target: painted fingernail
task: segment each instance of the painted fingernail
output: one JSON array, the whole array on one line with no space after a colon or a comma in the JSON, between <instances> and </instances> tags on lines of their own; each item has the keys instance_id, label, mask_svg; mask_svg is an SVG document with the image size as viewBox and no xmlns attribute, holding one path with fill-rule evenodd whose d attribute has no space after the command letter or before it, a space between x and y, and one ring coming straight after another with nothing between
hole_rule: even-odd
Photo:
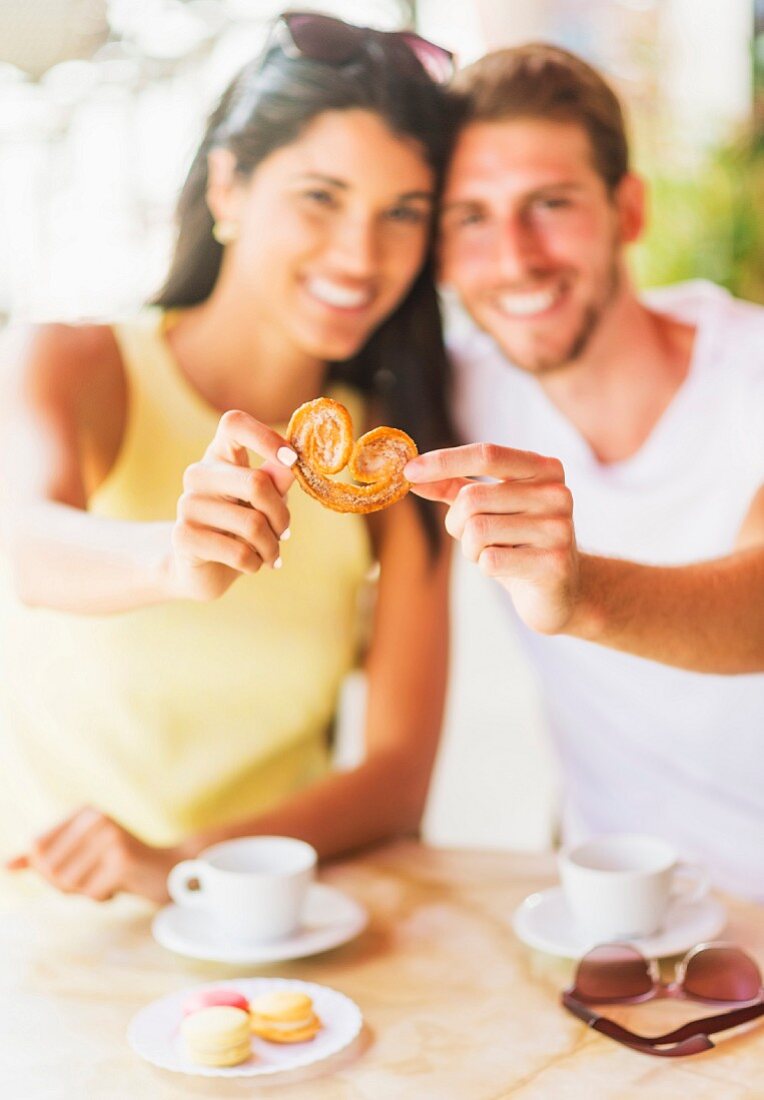
<instances>
[{"instance_id":1,"label":"painted fingernail","mask_svg":"<svg viewBox=\"0 0 764 1100\"><path fill-rule=\"evenodd\" d=\"M283 561L281 557L278 557L273 564L273 570L277 570L281 569L283 565Z\"/></svg>"},{"instance_id":2,"label":"painted fingernail","mask_svg":"<svg viewBox=\"0 0 764 1100\"><path fill-rule=\"evenodd\" d=\"M284 541L288 540L291 536L291 530L289 526L281 533L281 540Z\"/></svg>"},{"instance_id":3,"label":"painted fingernail","mask_svg":"<svg viewBox=\"0 0 764 1100\"><path fill-rule=\"evenodd\" d=\"M277 452L277 458L280 463L290 468L297 460L297 454L290 448L282 445Z\"/></svg>"}]
</instances>

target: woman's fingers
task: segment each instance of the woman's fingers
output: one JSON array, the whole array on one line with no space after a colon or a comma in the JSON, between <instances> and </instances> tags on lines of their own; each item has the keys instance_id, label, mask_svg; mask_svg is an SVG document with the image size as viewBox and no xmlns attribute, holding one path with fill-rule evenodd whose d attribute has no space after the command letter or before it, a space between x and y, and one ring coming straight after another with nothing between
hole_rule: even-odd
<instances>
[{"instance_id":1,"label":"woman's fingers","mask_svg":"<svg viewBox=\"0 0 764 1100\"><path fill-rule=\"evenodd\" d=\"M243 449L248 450L271 462L273 466L287 472L297 459L297 455L286 440L272 429L248 414L237 410L232 410L225 413L220 419L216 433L205 454L205 461L221 461L240 464L243 458Z\"/></svg>"},{"instance_id":2,"label":"woman's fingers","mask_svg":"<svg viewBox=\"0 0 764 1100\"><path fill-rule=\"evenodd\" d=\"M201 526L185 522L176 526L173 532L173 540L176 547L185 557L195 559L200 562L209 562L223 565L237 572L251 574L257 573L263 563L261 556L248 544L237 537Z\"/></svg>"},{"instance_id":3,"label":"woman's fingers","mask_svg":"<svg viewBox=\"0 0 764 1100\"><path fill-rule=\"evenodd\" d=\"M29 852L30 861L36 868L53 873L69 856L87 834L97 827L102 818L100 812L90 807L84 807L68 817L53 828L35 839Z\"/></svg>"},{"instance_id":4,"label":"woman's fingers","mask_svg":"<svg viewBox=\"0 0 764 1100\"><path fill-rule=\"evenodd\" d=\"M218 497L242 502L265 514L276 537L280 538L289 525L290 519L289 512L282 495L276 487L270 475L261 469L253 469L221 462L209 463L194 463L186 469L184 476L184 498L196 496L205 498Z\"/></svg>"},{"instance_id":5,"label":"woman's fingers","mask_svg":"<svg viewBox=\"0 0 764 1100\"><path fill-rule=\"evenodd\" d=\"M80 839L75 845L56 865L52 872L52 882L60 889L68 893L85 892L84 887L89 878L102 867L110 844L108 829L101 827L91 831Z\"/></svg>"},{"instance_id":6,"label":"woman's fingers","mask_svg":"<svg viewBox=\"0 0 764 1100\"><path fill-rule=\"evenodd\" d=\"M265 514L253 508L214 498L191 496L182 498L179 504L179 517L182 523L211 529L240 539L258 554L263 562L273 565L280 556L279 540Z\"/></svg>"}]
</instances>

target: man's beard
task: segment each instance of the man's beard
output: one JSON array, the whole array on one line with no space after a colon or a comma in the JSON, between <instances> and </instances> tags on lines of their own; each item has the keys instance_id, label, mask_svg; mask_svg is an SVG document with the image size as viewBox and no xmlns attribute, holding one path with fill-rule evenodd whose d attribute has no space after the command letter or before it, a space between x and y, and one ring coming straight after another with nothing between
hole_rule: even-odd
<instances>
[{"instance_id":1,"label":"man's beard","mask_svg":"<svg viewBox=\"0 0 764 1100\"><path fill-rule=\"evenodd\" d=\"M620 279L617 254L614 252L611 258L610 265L601 294L597 295L597 300L587 304L580 323L565 347L556 353L540 350L536 353L518 354L509 346L505 346L504 350L513 364L526 372L536 375L546 375L560 370L572 364L583 355L619 289Z\"/></svg>"}]
</instances>

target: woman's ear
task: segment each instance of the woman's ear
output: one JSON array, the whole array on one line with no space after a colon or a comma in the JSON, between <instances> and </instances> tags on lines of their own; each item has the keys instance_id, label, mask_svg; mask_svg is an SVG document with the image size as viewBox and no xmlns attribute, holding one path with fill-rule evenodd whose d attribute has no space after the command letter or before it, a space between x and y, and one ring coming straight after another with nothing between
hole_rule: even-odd
<instances>
[{"instance_id":1,"label":"woman's ear","mask_svg":"<svg viewBox=\"0 0 764 1100\"><path fill-rule=\"evenodd\" d=\"M238 222L241 197L236 178L236 158L228 148L213 148L207 156L208 178L206 193L206 201L214 220L218 222Z\"/></svg>"},{"instance_id":2,"label":"woman's ear","mask_svg":"<svg viewBox=\"0 0 764 1100\"><path fill-rule=\"evenodd\" d=\"M621 243L628 244L637 241L643 233L646 223L647 197L647 188L644 179L634 173L628 172L616 187L615 197L619 220Z\"/></svg>"}]
</instances>

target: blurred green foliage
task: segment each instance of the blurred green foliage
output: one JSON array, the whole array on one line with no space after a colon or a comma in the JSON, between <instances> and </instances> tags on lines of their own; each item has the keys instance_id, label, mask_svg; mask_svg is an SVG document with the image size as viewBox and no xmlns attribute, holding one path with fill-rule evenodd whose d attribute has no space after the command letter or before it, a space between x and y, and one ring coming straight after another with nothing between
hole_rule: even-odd
<instances>
[{"instance_id":1,"label":"blurred green foliage","mask_svg":"<svg viewBox=\"0 0 764 1100\"><path fill-rule=\"evenodd\" d=\"M699 277L705 278L726 287L739 297L764 303L764 130L713 150L701 167L692 174L666 176L658 166L642 165L642 171L650 182L649 225L643 241L635 248L633 258L637 280L641 286L656 286Z\"/></svg>"}]
</instances>

